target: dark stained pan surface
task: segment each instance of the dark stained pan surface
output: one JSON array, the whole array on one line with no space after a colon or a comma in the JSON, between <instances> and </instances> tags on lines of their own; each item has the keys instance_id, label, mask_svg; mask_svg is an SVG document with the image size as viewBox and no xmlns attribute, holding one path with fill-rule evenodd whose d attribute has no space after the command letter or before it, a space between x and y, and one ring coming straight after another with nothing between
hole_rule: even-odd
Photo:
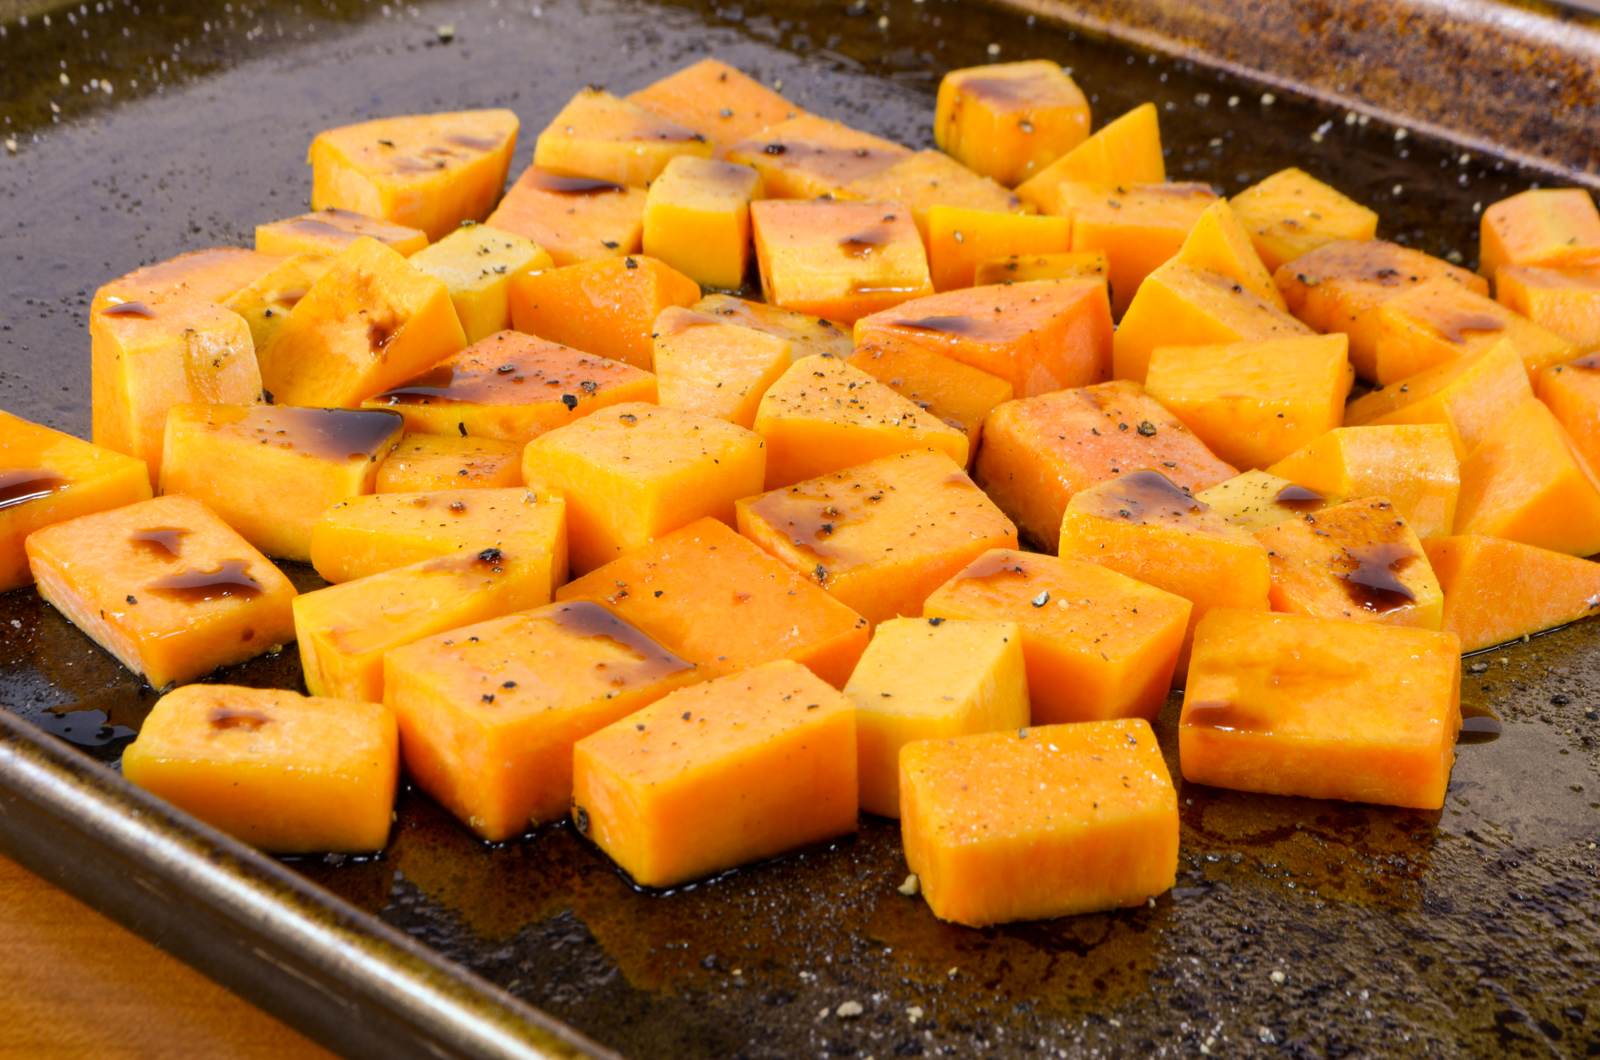
<instances>
[{"instance_id":1,"label":"dark stained pan surface","mask_svg":"<svg viewBox=\"0 0 1600 1060\"><path fill-rule=\"evenodd\" d=\"M480 845L420 793L402 795L395 838L382 858L291 861L308 878L604 1044L630 1055L828 1056L1249 1054L1594 1055L1600 1052L1600 628L1588 624L1465 660L1464 700L1504 719L1499 740L1461 748L1445 810L1435 814L1181 787L1182 849L1177 889L1139 910L982 931L946 926L896 890L906 874L893 824L869 818L856 837L668 895L639 893L563 825L496 848ZM986 8L950 3L624 3L608 0L483 4L209 3L145 1L65 8L0 35L0 138L16 138L17 153L0 152L0 407L82 434L88 427L87 297L96 285L139 264L201 245L250 242L253 224L306 208L305 144L320 127L383 114L466 106L510 105L525 122L515 172L528 161L536 132L578 86L596 81L625 92L708 52L775 82L799 104L913 145L928 144L934 88L944 69L999 58L1049 56L1074 69L1102 120L1150 97L1161 103L1172 178L1208 180L1229 195L1284 165L1300 164L1380 211L1385 236L1470 263L1477 245L1474 208L1527 186L1536 174L1279 96L1267 105L1257 87ZM113 765L155 697L27 590L0 596L0 703ZM219 674L232 682L299 687L293 651ZM1172 704L1160 726L1176 777ZM835 1014L848 1001L864 1006L858 1019Z\"/></svg>"}]
</instances>

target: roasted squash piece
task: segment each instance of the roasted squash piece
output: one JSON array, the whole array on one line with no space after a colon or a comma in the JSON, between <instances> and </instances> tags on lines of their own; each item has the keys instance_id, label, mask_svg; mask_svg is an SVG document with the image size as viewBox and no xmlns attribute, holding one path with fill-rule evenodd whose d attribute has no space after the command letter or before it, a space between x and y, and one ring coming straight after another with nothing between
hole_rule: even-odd
<instances>
[{"instance_id":1,"label":"roasted squash piece","mask_svg":"<svg viewBox=\"0 0 1600 1060\"><path fill-rule=\"evenodd\" d=\"M1534 390L1568 434L1578 452L1592 469L1600 469L1600 355L1591 355L1547 368L1534 377ZM1508 400L1493 421L1485 421L1484 433L1494 426L1514 407ZM1517 391L1523 398L1526 392Z\"/></svg>"},{"instance_id":2,"label":"roasted squash piece","mask_svg":"<svg viewBox=\"0 0 1600 1060\"><path fill-rule=\"evenodd\" d=\"M1370 335L1372 356L1369 360L1352 348L1353 361L1359 375L1385 385L1459 358L1484 352L1503 340L1515 346L1530 374L1575 356L1580 352L1574 343L1523 318L1502 305L1446 278L1417 285L1372 309L1360 325Z\"/></svg>"},{"instance_id":3,"label":"roasted squash piece","mask_svg":"<svg viewBox=\"0 0 1600 1060\"><path fill-rule=\"evenodd\" d=\"M973 286L977 269L981 262L1010 255L1061 253L1072 249L1072 222L1067 218L1023 214L949 205L938 205L930 209L925 237L935 291L946 291Z\"/></svg>"},{"instance_id":4,"label":"roasted squash piece","mask_svg":"<svg viewBox=\"0 0 1600 1060\"><path fill-rule=\"evenodd\" d=\"M519 274L554 267L552 256L528 238L480 223L459 228L409 259L417 269L445 283L469 344L510 327L509 293L511 278Z\"/></svg>"},{"instance_id":5,"label":"roasted squash piece","mask_svg":"<svg viewBox=\"0 0 1600 1060\"><path fill-rule=\"evenodd\" d=\"M535 145L534 164L548 171L642 187L656 179L671 159L684 155L710 158L712 147L704 134L670 120L657 113L598 88L588 86L575 94L539 135Z\"/></svg>"},{"instance_id":6,"label":"roasted squash piece","mask_svg":"<svg viewBox=\"0 0 1600 1060\"><path fill-rule=\"evenodd\" d=\"M1267 469L1272 474L1291 481L1325 498L1383 497L1393 502L1400 517L1423 539L1450 533L1457 516L1457 503L1464 477L1448 427L1432 423L1344 427L1332 430Z\"/></svg>"},{"instance_id":7,"label":"roasted squash piece","mask_svg":"<svg viewBox=\"0 0 1600 1060\"><path fill-rule=\"evenodd\" d=\"M573 744L699 677L694 667L596 603L581 601L555 604L437 634L388 653L384 660L384 700L398 718L408 774L484 840L500 841L566 816L573 798Z\"/></svg>"},{"instance_id":8,"label":"roasted squash piece","mask_svg":"<svg viewBox=\"0 0 1600 1060\"><path fill-rule=\"evenodd\" d=\"M632 715L578 741L574 749L572 811L575 826L642 886L670 887L856 830L858 808L854 709L850 700L796 663L782 660L676 691Z\"/></svg>"},{"instance_id":9,"label":"roasted squash piece","mask_svg":"<svg viewBox=\"0 0 1600 1060\"><path fill-rule=\"evenodd\" d=\"M1436 810L1442 806L1459 728L1460 641L1454 633L1264 612L1220 610L1199 625L1179 727L1179 758L1186 781L1239 790L1375 803Z\"/></svg>"},{"instance_id":10,"label":"roasted squash piece","mask_svg":"<svg viewBox=\"0 0 1600 1060\"><path fill-rule=\"evenodd\" d=\"M214 247L183 253L169 259L136 269L99 287L90 303L91 314L114 303L134 301L155 302L178 296L187 296L221 304L285 262L285 256L237 247Z\"/></svg>"},{"instance_id":11,"label":"roasted squash piece","mask_svg":"<svg viewBox=\"0 0 1600 1060\"><path fill-rule=\"evenodd\" d=\"M1282 294L1254 248L1249 236L1226 200L1218 199L1205 208L1194 221L1176 255L1178 260L1193 267L1232 278L1252 293L1280 309L1287 308Z\"/></svg>"},{"instance_id":12,"label":"roasted squash piece","mask_svg":"<svg viewBox=\"0 0 1600 1060\"><path fill-rule=\"evenodd\" d=\"M1514 345L1503 340L1484 352L1465 355L1367 393L1349 403L1344 414L1349 425L1377 425L1411 423L1442 423L1449 428L1459 456L1464 459L1507 414L1532 395L1527 372Z\"/></svg>"},{"instance_id":13,"label":"roasted squash piece","mask_svg":"<svg viewBox=\"0 0 1600 1060\"><path fill-rule=\"evenodd\" d=\"M969 445L969 463L978 450L983 422L995 407L1014 398L1014 388L1006 380L946 356L921 344L896 335L879 334L850 355L849 363L871 375L945 423L966 433Z\"/></svg>"},{"instance_id":14,"label":"roasted squash piece","mask_svg":"<svg viewBox=\"0 0 1600 1060\"><path fill-rule=\"evenodd\" d=\"M1495 298L1502 304L1536 324L1571 341L1584 351L1600 350L1600 264L1585 268L1554 269L1530 266L1504 266L1496 272Z\"/></svg>"},{"instance_id":15,"label":"roasted squash piece","mask_svg":"<svg viewBox=\"0 0 1600 1060\"><path fill-rule=\"evenodd\" d=\"M1178 798L1152 729L1142 718L1061 725L923 741L908 746L902 758L902 835L907 861L931 910L938 918L974 927L1141 905L1174 887L1179 859Z\"/></svg>"},{"instance_id":16,"label":"roasted squash piece","mask_svg":"<svg viewBox=\"0 0 1600 1060\"><path fill-rule=\"evenodd\" d=\"M1125 310L1147 275L1179 253L1190 233L1210 207L1221 201L1208 184L1186 182L1176 183L1109 185L1076 183L1062 185L1055 212L1072 223L1072 251L1101 251L1107 254L1113 305L1118 314ZM1236 283L1244 283L1229 273L1228 277Z\"/></svg>"},{"instance_id":17,"label":"roasted squash piece","mask_svg":"<svg viewBox=\"0 0 1600 1060\"><path fill-rule=\"evenodd\" d=\"M1248 232L1262 261L1270 271L1327 243L1339 240L1368 240L1376 237L1377 214L1301 170L1293 167L1277 172L1232 197L1232 209Z\"/></svg>"},{"instance_id":18,"label":"roasted squash piece","mask_svg":"<svg viewBox=\"0 0 1600 1060\"><path fill-rule=\"evenodd\" d=\"M734 324L771 334L790 342L793 361L811 355L850 356L853 347L850 331L824 318L792 311L773 305L715 293L704 297L690 308Z\"/></svg>"},{"instance_id":19,"label":"roasted squash piece","mask_svg":"<svg viewBox=\"0 0 1600 1060\"><path fill-rule=\"evenodd\" d=\"M376 493L419 492L454 489L510 487L522 485L520 444L491 439L422 434L406 434L379 466L374 488Z\"/></svg>"},{"instance_id":20,"label":"roasted squash piece","mask_svg":"<svg viewBox=\"0 0 1600 1060\"><path fill-rule=\"evenodd\" d=\"M816 115L804 113L771 126L727 148L726 161L751 166L761 174L765 194L772 199L808 199L841 193L851 182L882 170L912 153L906 148L893 142Z\"/></svg>"},{"instance_id":21,"label":"roasted squash piece","mask_svg":"<svg viewBox=\"0 0 1600 1060\"><path fill-rule=\"evenodd\" d=\"M1576 450L1573 440L1545 405L1530 398L1503 417L1461 464L1460 501L1454 524L1457 533L1492 535L1575 555L1600 553L1600 485L1591 466Z\"/></svg>"},{"instance_id":22,"label":"roasted squash piece","mask_svg":"<svg viewBox=\"0 0 1600 1060\"><path fill-rule=\"evenodd\" d=\"M609 181L563 175L532 166L522 173L487 220L487 226L529 239L546 251L558 267L596 258L619 257L640 251L643 219L647 196L645 190Z\"/></svg>"},{"instance_id":23,"label":"roasted squash piece","mask_svg":"<svg viewBox=\"0 0 1600 1060\"><path fill-rule=\"evenodd\" d=\"M654 322L653 355L660 405L726 420L746 428L753 426L759 402L769 387L787 370L793 359L794 342L713 314L674 306L664 309Z\"/></svg>"},{"instance_id":24,"label":"roasted squash piece","mask_svg":"<svg viewBox=\"0 0 1600 1060\"><path fill-rule=\"evenodd\" d=\"M900 817L899 759L902 748L910 742L994 731L1015 732L1029 723L1029 703L1020 627L1009 621L963 621L906 617L881 622L844 690L856 709L860 804L864 811L888 817Z\"/></svg>"},{"instance_id":25,"label":"roasted squash piece","mask_svg":"<svg viewBox=\"0 0 1600 1060\"><path fill-rule=\"evenodd\" d=\"M375 239L407 257L428 246L428 235L418 228L390 223L378 218L348 210L329 207L278 221L258 224L255 230L255 245L258 252L283 256L306 254L337 256L361 238Z\"/></svg>"},{"instance_id":26,"label":"roasted squash piece","mask_svg":"<svg viewBox=\"0 0 1600 1060\"><path fill-rule=\"evenodd\" d=\"M885 168L852 181L837 193L835 197L860 200L900 202L910 209L919 232L926 243L930 237L930 211L937 206L951 206L990 212L1013 212L1021 209L1021 201L1002 185L969 169L942 151L924 150L907 156Z\"/></svg>"},{"instance_id":27,"label":"roasted squash piece","mask_svg":"<svg viewBox=\"0 0 1600 1060\"><path fill-rule=\"evenodd\" d=\"M800 115L803 111L780 95L737 69L714 58L704 58L631 94L626 99L706 136L719 154L733 144L770 126Z\"/></svg>"},{"instance_id":28,"label":"roasted squash piece","mask_svg":"<svg viewBox=\"0 0 1600 1060\"><path fill-rule=\"evenodd\" d=\"M781 307L846 323L933 291L924 247L906 208L896 203L769 201L752 204L751 213L762 288L768 301Z\"/></svg>"},{"instance_id":29,"label":"roasted squash piece","mask_svg":"<svg viewBox=\"0 0 1600 1060\"><path fill-rule=\"evenodd\" d=\"M1570 267L1600 265L1600 213L1587 190L1580 188L1528 190L1499 201L1484 210L1480 223L1480 272L1493 280L1503 266Z\"/></svg>"},{"instance_id":30,"label":"roasted squash piece","mask_svg":"<svg viewBox=\"0 0 1600 1060\"><path fill-rule=\"evenodd\" d=\"M696 282L657 259L633 256L598 259L513 278L510 299L515 329L649 371L651 367L652 324L661 311L669 305L688 306L701 298Z\"/></svg>"},{"instance_id":31,"label":"roasted squash piece","mask_svg":"<svg viewBox=\"0 0 1600 1060\"><path fill-rule=\"evenodd\" d=\"M649 187L643 224L643 252L668 263L704 286L733 289L743 285L751 258L749 206L761 193L761 178L751 167L686 156L673 159Z\"/></svg>"},{"instance_id":32,"label":"roasted squash piece","mask_svg":"<svg viewBox=\"0 0 1600 1060\"><path fill-rule=\"evenodd\" d=\"M974 272L973 285L978 286L1039 280L1060 280L1083 279L1108 281L1109 269L1107 258L1103 251L1069 252L1062 253L1015 255L979 262Z\"/></svg>"},{"instance_id":33,"label":"roasted squash piece","mask_svg":"<svg viewBox=\"0 0 1600 1060\"><path fill-rule=\"evenodd\" d=\"M268 345L287 321L289 315L313 284L331 265L332 257L316 254L299 254L284 258L281 262L219 303L237 313L245 320L250 330L254 348L258 350Z\"/></svg>"},{"instance_id":34,"label":"roasted squash piece","mask_svg":"<svg viewBox=\"0 0 1600 1060\"><path fill-rule=\"evenodd\" d=\"M95 642L158 689L204 676L213 670L273 650L295 638L290 609L296 590L276 567L197 499L170 495L78 517L34 531L26 540L27 560L41 596Z\"/></svg>"},{"instance_id":35,"label":"roasted squash piece","mask_svg":"<svg viewBox=\"0 0 1600 1060\"><path fill-rule=\"evenodd\" d=\"M946 73L939 86L934 123L936 145L975 171L1010 187L1022 182L1080 144L1090 134L1090 104L1070 75L1054 62L1042 59L958 69Z\"/></svg>"},{"instance_id":36,"label":"roasted squash piece","mask_svg":"<svg viewBox=\"0 0 1600 1060\"><path fill-rule=\"evenodd\" d=\"M129 781L243 841L274 854L369 853L384 848L391 826L399 769L398 734L394 715L382 705L302 696L290 690L195 684L169 692L158 701L142 723L138 737L123 751L122 772Z\"/></svg>"},{"instance_id":37,"label":"roasted squash piece","mask_svg":"<svg viewBox=\"0 0 1600 1060\"><path fill-rule=\"evenodd\" d=\"M1167 180L1156 105L1147 102L1111 121L1070 151L1016 187L1020 199L1044 213L1058 214L1062 185L1072 182L1112 185L1131 184L1157 184Z\"/></svg>"},{"instance_id":38,"label":"roasted squash piece","mask_svg":"<svg viewBox=\"0 0 1600 1060\"><path fill-rule=\"evenodd\" d=\"M1287 519L1320 511L1336 500L1264 471L1252 470L1194 493L1194 497L1231 525L1252 532L1272 526Z\"/></svg>"},{"instance_id":39,"label":"roasted squash piece","mask_svg":"<svg viewBox=\"0 0 1600 1060\"><path fill-rule=\"evenodd\" d=\"M1600 613L1600 563L1497 537L1469 534L1432 539L1424 544L1431 565L1444 591L1442 628L1460 636L1462 652L1472 652L1544 631Z\"/></svg>"}]
</instances>

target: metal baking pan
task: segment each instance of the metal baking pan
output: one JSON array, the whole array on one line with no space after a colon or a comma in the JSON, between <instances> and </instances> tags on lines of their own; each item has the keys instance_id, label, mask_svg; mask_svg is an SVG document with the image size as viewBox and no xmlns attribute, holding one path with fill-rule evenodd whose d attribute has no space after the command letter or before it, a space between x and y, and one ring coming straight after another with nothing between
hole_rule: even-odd
<instances>
[{"instance_id":1,"label":"metal baking pan","mask_svg":"<svg viewBox=\"0 0 1600 1060\"><path fill-rule=\"evenodd\" d=\"M1465 661L1465 700L1504 719L1497 742L1462 748L1441 814L1183 788L1179 886L1142 909L978 931L944 925L896 889L906 874L893 824L867 818L858 836L666 895L638 893L565 826L494 847L477 842L419 793L403 793L391 847L380 858L271 861L128 788L114 769L154 695L24 590L0 601L0 849L323 1041L353 1055L530 1055L614 1051L632 1056L1294 1054L1593 1055L1600 1046L1600 626L1581 625ZM536 132L578 85L599 81L626 91L703 54L717 54L774 83L803 105L911 144L927 144L934 88L944 69L1000 58L1049 56L1072 68L1104 118L1149 98L1161 104L1172 174L1234 192L1280 167L1297 163L1381 211L1385 235L1470 264L1475 248L1476 207L1540 181L1595 183L1600 164L1600 31L1577 10L1480 2L1325 0L1302 4L1085 0L1081 3L626 3L616 0L388 5L342 2L0 3L0 181L0 406L80 434L88 428L87 298L98 282L145 262L200 245L249 242L253 223L305 208L304 147L316 129L377 114L463 106L509 105L525 120L520 167ZM220 674L234 683L298 685L292 652Z\"/></svg>"}]
</instances>

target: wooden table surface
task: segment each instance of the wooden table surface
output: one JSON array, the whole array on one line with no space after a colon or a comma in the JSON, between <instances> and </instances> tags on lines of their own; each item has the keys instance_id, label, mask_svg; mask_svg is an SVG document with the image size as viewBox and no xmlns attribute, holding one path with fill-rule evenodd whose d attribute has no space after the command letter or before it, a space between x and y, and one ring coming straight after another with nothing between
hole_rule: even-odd
<instances>
[{"instance_id":1,"label":"wooden table surface","mask_svg":"<svg viewBox=\"0 0 1600 1060\"><path fill-rule=\"evenodd\" d=\"M0 1057L166 1057L321 1058L330 1055L280 1022L11 861L0 858Z\"/></svg>"}]
</instances>

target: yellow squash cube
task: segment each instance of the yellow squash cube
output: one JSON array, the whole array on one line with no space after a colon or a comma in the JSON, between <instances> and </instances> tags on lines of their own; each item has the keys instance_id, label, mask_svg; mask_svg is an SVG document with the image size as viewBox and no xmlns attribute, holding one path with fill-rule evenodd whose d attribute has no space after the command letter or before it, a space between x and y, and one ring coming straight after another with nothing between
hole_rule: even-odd
<instances>
[{"instance_id":1,"label":"yellow squash cube","mask_svg":"<svg viewBox=\"0 0 1600 1060\"><path fill-rule=\"evenodd\" d=\"M284 256L238 247L224 246L186 252L169 259L136 269L97 288L89 309L94 312L116 302L141 301L151 302L162 301L178 296L190 296L204 301L222 303L285 261Z\"/></svg>"},{"instance_id":2,"label":"yellow squash cube","mask_svg":"<svg viewBox=\"0 0 1600 1060\"><path fill-rule=\"evenodd\" d=\"M1020 199L1044 213L1059 213L1061 186L1066 183L1089 183L1106 185L1157 184L1166 180L1157 106L1147 102L1111 121L1066 154L1015 188Z\"/></svg>"},{"instance_id":3,"label":"yellow squash cube","mask_svg":"<svg viewBox=\"0 0 1600 1060\"><path fill-rule=\"evenodd\" d=\"M456 489L512 487L522 485L520 444L494 439L463 437L458 435L407 434L380 464L374 486L376 493L419 492Z\"/></svg>"},{"instance_id":4,"label":"yellow squash cube","mask_svg":"<svg viewBox=\"0 0 1600 1060\"><path fill-rule=\"evenodd\" d=\"M979 262L974 274L973 285L978 286L1039 280L1087 279L1109 281L1109 264L1104 251L1070 252L1014 255Z\"/></svg>"},{"instance_id":5,"label":"yellow squash cube","mask_svg":"<svg viewBox=\"0 0 1600 1060\"><path fill-rule=\"evenodd\" d=\"M403 256L409 256L428 246L428 235L419 229L387 222L362 213L330 207L287 219L256 225L255 245L258 252L286 256L305 254L328 256L338 255L362 237L374 239L390 247Z\"/></svg>"},{"instance_id":6,"label":"yellow squash cube","mask_svg":"<svg viewBox=\"0 0 1600 1060\"><path fill-rule=\"evenodd\" d=\"M657 178L673 158L684 155L710 158L712 148L705 135L599 88L589 87L579 90L539 135L535 147L534 164L547 170L634 186L645 186Z\"/></svg>"},{"instance_id":7,"label":"yellow squash cube","mask_svg":"<svg viewBox=\"0 0 1600 1060\"><path fill-rule=\"evenodd\" d=\"M1062 253L1072 249L1072 224L1068 218L1018 214L957 206L936 205L929 212L927 241L930 269L935 290L942 291L973 286L978 265L988 260L1010 256Z\"/></svg>"},{"instance_id":8,"label":"yellow squash cube","mask_svg":"<svg viewBox=\"0 0 1600 1060\"><path fill-rule=\"evenodd\" d=\"M1251 470L1194 493L1194 498L1231 525L1253 533L1289 519L1320 511L1336 500L1262 470Z\"/></svg>"},{"instance_id":9,"label":"yellow squash cube","mask_svg":"<svg viewBox=\"0 0 1600 1060\"><path fill-rule=\"evenodd\" d=\"M1337 240L1370 240L1376 235L1377 214L1298 168L1288 168L1272 175L1236 195L1230 205L1250 236L1260 257L1268 270L1276 270L1279 266L1321 246Z\"/></svg>"},{"instance_id":10,"label":"yellow squash cube","mask_svg":"<svg viewBox=\"0 0 1600 1060\"><path fill-rule=\"evenodd\" d=\"M445 283L469 344L510 327L509 291L513 276L554 266L553 258L546 251L527 238L486 225L476 224L460 227L410 259L414 268Z\"/></svg>"},{"instance_id":11,"label":"yellow squash cube","mask_svg":"<svg viewBox=\"0 0 1600 1060\"><path fill-rule=\"evenodd\" d=\"M251 332L254 348L258 350L265 348L277 334L294 308L332 263L332 257L320 254L297 254L287 258L221 302L224 307L238 313L246 322Z\"/></svg>"},{"instance_id":12,"label":"yellow squash cube","mask_svg":"<svg viewBox=\"0 0 1600 1060\"><path fill-rule=\"evenodd\" d=\"M511 293L512 318L515 329L647 370L651 367L652 326L659 313L669 306L688 306L699 299L702 291L694 280L661 261L643 255L591 260L515 278Z\"/></svg>"},{"instance_id":13,"label":"yellow squash cube","mask_svg":"<svg viewBox=\"0 0 1600 1060\"><path fill-rule=\"evenodd\" d=\"M985 418L998 406L1015 398L1014 388L1008 380L944 355L942 351L890 333L877 333L848 357L849 364L861 369L945 423L968 434L969 463L977 451Z\"/></svg>"},{"instance_id":14,"label":"yellow squash cube","mask_svg":"<svg viewBox=\"0 0 1600 1060\"><path fill-rule=\"evenodd\" d=\"M1580 188L1544 189L1532 189L1496 202L1484 210L1480 225L1480 273L1494 279L1506 265L1560 267L1600 266L1600 214L1588 190Z\"/></svg>"},{"instance_id":15,"label":"yellow squash cube","mask_svg":"<svg viewBox=\"0 0 1600 1060\"><path fill-rule=\"evenodd\" d=\"M765 195L771 198L806 199L839 195L851 182L878 172L912 154L906 147L826 118L804 113L768 128L731 146L726 153L727 161L753 167L761 174Z\"/></svg>"},{"instance_id":16,"label":"yellow squash cube","mask_svg":"<svg viewBox=\"0 0 1600 1060\"><path fill-rule=\"evenodd\" d=\"M993 180L975 173L941 151L923 150L903 158L884 169L852 181L834 197L860 200L900 202L908 207L924 241L929 239L929 213L934 206L956 206L991 212L1016 212L1022 208L1018 197Z\"/></svg>"},{"instance_id":17,"label":"yellow squash cube","mask_svg":"<svg viewBox=\"0 0 1600 1060\"><path fill-rule=\"evenodd\" d=\"M1203 210L1193 224L1177 253L1177 260L1196 268L1231 277L1252 293L1281 309L1287 309L1284 297L1254 248L1249 236L1226 200L1217 200Z\"/></svg>"},{"instance_id":18,"label":"yellow squash cube","mask_svg":"<svg viewBox=\"0 0 1600 1060\"><path fill-rule=\"evenodd\" d=\"M1371 310L1365 324L1372 339L1372 360L1357 356L1353 359L1358 373L1384 386L1449 362L1486 351L1504 340L1514 345L1530 374L1577 356L1581 349L1574 343L1523 318L1506 307L1451 280L1441 279L1414 286Z\"/></svg>"},{"instance_id":19,"label":"yellow squash cube","mask_svg":"<svg viewBox=\"0 0 1600 1060\"><path fill-rule=\"evenodd\" d=\"M1042 59L967 68L947 72L939 86L934 123L936 145L975 171L1010 187L1022 182L1081 143L1090 134L1090 103L1070 75L1054 62Z\"/></svg>"},{"instance_id":20,"label":"yellow squash cube","mask_svg":"<svg viewBox=\"0 0 1600 1060\"><path fill-rule=\"evenodd\" d=\"M1600 479L1555 414L1540 400L1527 400L1506 414L1461 464L1460 502L1455 522L1456 533L1494 536L1580 557L1600 553Z\"/></svg>"},{"instance_id":21,"label":"yellow squash cube","mask_svg":"<svg viewBox=\"0 0 1600 1060\"><path fill-rule=\"evenodd\" d=\"M739 70L714 58L704 58L631 94L626 98L706 136L721 154L732 144L777 123L801 115L801 109Z\"/></svg>"},{"instance_id":22,"label":"yellow squash cube","mask_svg":"<svg viewBox=\"0 0 1600 1060\"><path fill-rule=\"evenodd\" d=\"M723 419L746 428L752 427L761 397L792 363L795 343L777 335L736 323L724 317L678 307L667 307L655 320L653 357L660 405Z\"/></svg>"},{"instance_id":23,"label":"yellow squash cube","mask_svg":"<svg viewBox=\"0 0 1600 1060\"><path fill-rule=\"evenodd\" d=\"M926 254L908 210L900 204L824 201L768 201L754 203L751 212L762 287L768 301L782 307L847 323L933 291Z\"/></svg>"},{"instance_id":24,"label":"yellow squash cube","mask_svg":"<svg viewBox=\"0 0 1600 1060\"><path fill-rule=\"evenodd\" d=\"M530 166L515 182L485 223L490 227L527 238L545 250L558 267L596 258L620 257L640 251L646 192L641 188L631 188L616 182L561 174Z\"/></svg>"},{"instance_id":25,"label":"yellow squash cube","mask_svg":"<svg viewBox=\"0 0 1600 1060\"><path fill-rule=\"evenodd\" d=\"M1533 395L1527 372L1514 344L1503 340L1483 352L1465 355L1366 393L1349 404L1345 412L1346 422L1352 426L1412 423L1439 423L1448 426L1459 457L1464 458L1511 412ZM1548 371L1562 371L1559 364Z\"/></svg>"},{"instance_id":26,"label":"yellow squash cube","mask_svg":"<svg viewBox=\"0 0 1600 1060\"><path fill-rule=\"evenodd\" d=\"M1496 273L1495 292L1497 301L1542 327L1576 343L1583 351L1600 350L1600 264L1584 268L1556 269L1531 266L1504 266Z\"/></svg>"},{"instance_id":27,"label":"yellow squash cube","mask_svg":"<svg viewBox=\"0 0 1600 1060\"><path fill-rule=\"evenodd\" d=\"M1269 472L1329 498L1383 497L1393 502L1400 517L1409 522L1419 537L1425 539L1450 533L1455 522L1458 499L1461 495L1462 473L1449 429L1441 424L1406 424L1402 425L1341 427L1325 434L1268 468Z\"/></svg>"},{"instance_id":28,"label":"yellow squash cube","mask_svg":"<svg viewBox=\"0 0 1600 1060\"><path fill-rule=\"evenodd\" d=\"M790 343L792 360L813 355L848 357L853 349L851 332L828 319L784 309L767 303L747 300L724 294L710 294L697 302L690 308L722 320L778 337Z\"/></svg>"},{"instance_id":29,"label":"yellow squash cube","mask_svg":"<svg viewBox=\"0 0 1600 1060\"><path fill-rule=\"evenodd\" d=\"M1061 187L1056 213L1072 222L1071 250L1078 251L1102 251L1107 255L1113 307L1119 313L1126 309L1145 277L1177 254L1208 208L1220 201L1208 184L1190 183L1107 185L1072 183Z\"/></svg>"},{"instance_id":30,"label":"yellow squash cube","mask_svg":"<svg viewBox=\"0 0 1600 1060\"><path fill-rule=\"evenodd\" d=\"M643 252L671 265L703 286L728 289L741 288L751 259L749 204L760 196L761 178L751 167L686 156L673 159L648 189L643 225Z\"/></svg>"}]
</instances>

